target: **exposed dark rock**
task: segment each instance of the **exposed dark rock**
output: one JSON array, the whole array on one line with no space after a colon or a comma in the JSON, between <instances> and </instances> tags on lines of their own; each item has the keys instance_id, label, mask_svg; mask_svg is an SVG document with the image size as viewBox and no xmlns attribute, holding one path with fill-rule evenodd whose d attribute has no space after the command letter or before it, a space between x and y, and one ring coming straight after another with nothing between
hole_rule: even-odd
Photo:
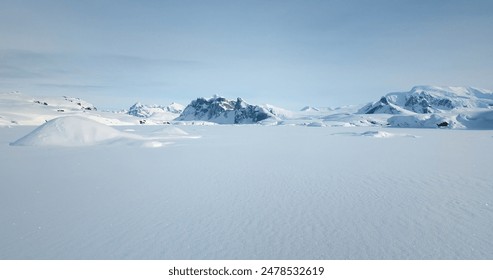
<instances>
[{"instance_id":1,"label":"exposed dark rock","mask_svg":"<svg viewBox=\"0 0 493 280\"><path fill-rule=\"evenodd\" d=\"M197 120L208 121L225 124L229 124L256 123L269 118L276 118L276 116L263 107L255 105L250 105L240 98L235 101L226 99L226 98L217 96L210 99L200 98L193 101L185 108L183 112L177 120Z\"/></svg>"}]
</instances>

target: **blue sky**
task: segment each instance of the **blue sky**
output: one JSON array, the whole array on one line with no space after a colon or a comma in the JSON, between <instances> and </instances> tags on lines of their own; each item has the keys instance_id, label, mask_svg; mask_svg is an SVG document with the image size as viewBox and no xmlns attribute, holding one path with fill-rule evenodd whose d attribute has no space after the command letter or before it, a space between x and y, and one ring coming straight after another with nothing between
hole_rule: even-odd
<instances>
[{"instance_id":1,"label":"blue sky","mask_svg":"<svg viewBox=\"0 0 493 280\"><path fill-rule=\"evenodd\" d=\"M0 92L16 90L35 95L65 95L82 97L100 107L115 109L128 107L134 102L165 104L175 101L186 104L196 97L218 94L230 98L242 97L250 103L268 103L297 110L305 105L330 106L366 103L392 91L406 91L415 85L462 85L493 89L493 1L423 1L419 0L385 1L276 0L210 1L205 0L155 1L90 1L0 0Z\"/></svg>"}]
</instances>

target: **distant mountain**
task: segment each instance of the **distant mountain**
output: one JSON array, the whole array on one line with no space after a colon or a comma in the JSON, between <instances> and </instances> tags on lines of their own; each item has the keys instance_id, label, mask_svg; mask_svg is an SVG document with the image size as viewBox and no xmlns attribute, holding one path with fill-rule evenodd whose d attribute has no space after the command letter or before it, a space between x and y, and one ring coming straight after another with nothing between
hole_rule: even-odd
<instances>
[{"instance_id":1,"label":"distant mountain","mask_svg":"<svg viewBox=\"0 0 493 280\"><path fill-rule=\"evenodd\" d=\"M167 106L153 105L144 105L138 102L129 108L127 113L130 115L142 118L154 118L171 120L179 116L183 112L184 106L180 104L175 103L171 103L171 104Z\"/></svg>"},{"instance_id":2,"label":"distant mountain","mask_svg":"<svg viewBox=\"0 0 493 280\"><path fill-rule=\"evenodd\" d=\"M260 106L248 104L240 98L236 100L229 100L223 97L215 96L209 99L199 98L193 101L187 106L176 120L183 121L207 121L222 124L246 124L257 123L269 119L277 120L278 118L270 111L266 108Z\"/></svg>"},{"instance_id":3,"label":"distant mountain","mask_svg":"<svg viewBox=\"0 0 493 280\"><path fill-rule=\"evenodd\" d=\"M426 86L417 86L412 88L409 92L405 92L389 93L376 102L368 104L360 109L357 113L364 114L401 114L412 113L427 114L445 112L455 110L464 110L493 107L493 92L485 90L469 87L448 87Z\"/></svg>"},{"instance_id":4,"label":"distant mountain","mask_svg":"<svg viewBox=\"0 0 493 280\"><path fill-rule=\"evenodd\" d=\"M330 107L320 107L306 106L299 110L302 112L329 112L340 109L341 107L334 108Z\"/></svg>"},{"instance_id":5,"label":"distant mountain","mask_svg":"<svg viewBox=\"0 0 493 280\"><path fill-rule=\"evenodd\" d=\"M307 106L303 107L300 111L306 112L310 112L314 111L317 112L322 111L319 108L310 106Z\"/></svg>"}]
</instances>

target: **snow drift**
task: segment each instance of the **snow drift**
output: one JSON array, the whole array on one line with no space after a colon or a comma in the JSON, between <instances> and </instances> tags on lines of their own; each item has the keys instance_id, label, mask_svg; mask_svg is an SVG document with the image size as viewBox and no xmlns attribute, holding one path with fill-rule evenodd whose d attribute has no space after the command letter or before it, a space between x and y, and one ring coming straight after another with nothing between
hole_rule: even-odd
<instances>
[{"instance_id":1,"label":"snow drift","mask_svg":"<svg viewBox=\"0 0 493 280\"><path fill-rule=\"evenodd\" d=\"M348 132L334 133L331 135L350 136L358 136L374 138L387 138L400 137L419 138L419 136L413 135L411 134L393 133L385 131L366 131L361 133L357 132Z\"/></svg>"},{"instance_id":2,"label":"snow drift","mask_svg":"<svg viewBox=\"0 0 493 280\"><path fill-rule=\"evenodd\" d=\"M137 135L128 134L111 127L83 117L73 116L62 117L51 120L40 126L30 133L14 142L10 145L17 146L86 146L104 143L110 141L125 139L135 140L140 139Z\"/></svg>"},{"instance_id":3,"label":"snow drift","mask_svg":"<svg viewBox=\"0 0 493 280\"><path fill-rule=\"evenodd\" d=\"M57 118L47 122L25 136L10 144L12 146L48 146L71 147L102 145L119 145L143 147L160 147L174 143L173 141L181 139L192 139L201 137L199 136L194 136L177 127L168 126L154 131L148 135L134 134L118 130L114 128L90 119L76 116L70 116Z\"/></svg>"}]
</instances>

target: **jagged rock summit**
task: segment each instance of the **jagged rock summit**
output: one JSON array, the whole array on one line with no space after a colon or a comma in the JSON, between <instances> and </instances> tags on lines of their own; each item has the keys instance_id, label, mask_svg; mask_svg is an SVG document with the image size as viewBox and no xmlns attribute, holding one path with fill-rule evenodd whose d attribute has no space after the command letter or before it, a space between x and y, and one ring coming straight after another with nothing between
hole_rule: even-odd
<instances>
[{"instance_id":1,"label":"jagged rock summit","mask_svg":"<svg viewBox=\"0 0 493 280\"><path fill-rule=\"evenodd\" d=\"M412 88L409 92L404 92L390 93L382 97L379 101L368 104L359 110L358 113L363 114L392 114L413 113L426 114L437 113L455 110L468 110L472 109L493 107L493 92L486 90L469 87L449 87L427 86L417 86Z\"/></svg>"},{"instance_id":2,"label":"jagged rock summit","mask_svg":"<svg viewBox=\"0 0 493 280\"><path fill-rule=\"evenodd\" d=\"M176 120L183 121L207 121L222 124L248 124L257 123L269 119L277 120L278 118L266 108L260 106L247 104L243 99L239 98L236 100L229 100L223 97L215 96L209 99L199 98L193 101L186 107L182 113Z\"/></svg>"}]
</instances>

